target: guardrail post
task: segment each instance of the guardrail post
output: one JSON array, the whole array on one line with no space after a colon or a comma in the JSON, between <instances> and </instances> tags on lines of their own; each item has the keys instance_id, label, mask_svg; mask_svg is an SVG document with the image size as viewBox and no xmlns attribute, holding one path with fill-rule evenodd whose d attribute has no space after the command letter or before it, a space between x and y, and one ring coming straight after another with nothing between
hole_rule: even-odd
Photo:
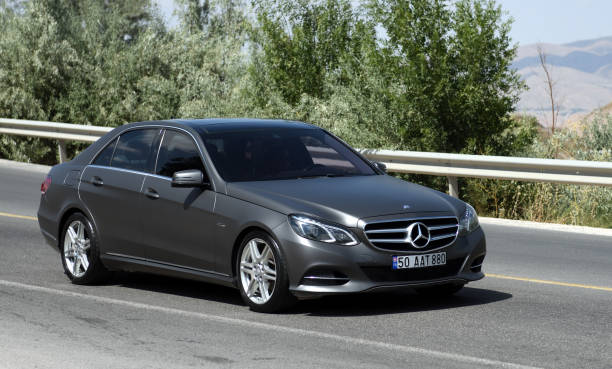
<instances>
[{"instance_id":1,"label":"guardrail post","mask_svg":"<svg viewBox=\"0 0 612 369\"><path fill-rule=\"evenodd\" d=\"M67 161L66 144L66 142L62 140L58 140L58 147L59 159L59 163L62 163Z\"/></svg>"},{"instance_id":2,"label":"guardrail post","mask_svg":"<svg viewBox=\"0 0 612 369\"><path fill-rule=\"evenodd\" d=\"M458 182L457 177L448 176L447 179L448 179L449 191L449 195L453 197L458 198L459 197L459 193Z\"/></svg>"}]
</instances>

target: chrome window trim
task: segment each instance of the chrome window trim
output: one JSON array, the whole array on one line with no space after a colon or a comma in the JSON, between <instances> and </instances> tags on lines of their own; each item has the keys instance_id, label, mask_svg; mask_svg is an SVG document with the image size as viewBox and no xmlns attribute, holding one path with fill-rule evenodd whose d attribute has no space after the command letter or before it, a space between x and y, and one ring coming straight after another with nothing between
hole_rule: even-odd
<instances>
[{"instance_id":1,"label":"chrome window trim","mask_svg":"<svg viewBox=\"0 0 612 369\"><path fill-rule=\"evenodd\" d=\"M169 129L167 128L173 129L180 130L186 133L193 138L200 152L201 160L202 158L202 152L203 154L202 148L193 134L187 130L183 128L171 126L160 124L154 124L152 125L144 125L133 127L131 127L120 132L115 134L109 141L109 144L113 140L119 136L130 131L141 129L149 129L154 128L165 129ZM100 149L99 149L88 163L87 165L91 165L93 161L99 154L107 145L105 145Z\"/></svg>"},{"instance_id":2,"label":"chrome window trim","mask_svg":"<svg viewBox=\"0 0 612 369\"><path fill-rule=\"evenodd\" d=\"M209 169L205 164L204 155L205 152L203 148L199 143L196 137L190 132L184 128L171 126L162 124L149 124L129 128L115 134L109 141L109 143L116 139L121 135L130 131L141 129L159 128L160 130L164 130L163 134L165 136L165 130L169 129L173 129L185 132L187 134L193 139L199 152L201 161L206 171ZM83 169L83 173L88 166L93 167L115 169L135 173L139 173L172 181L171 178L162 176L152 173L137 171L109 166L103 166L91 164L95 159L107 145L105 145L94 154L91 160L87 163ZM210 181L213 191L216 192L214 181L211 180L210 175L206 173ZM159 154L159 149L161 146L163 140L163 136L162 137L155 161L155 166L157 165L157 161ZM116 147L117 142L113 151L113 157ZM82 175L79 183L82 181ZM215 165L211 162L213 166ZM112 156L111 161L112 163Z\"/></svg>"},{"instance_id":3,"label":"chrome window trim","mask_svg":"<svg viewBox=\"0 0 612 369\"><path fill-rule=\"evenodd\" d=\"M87 167L98 168L112 170L134 174L138 174L146 176L154 177L166 180L170 182L171 178L150 173L127 169L114 167L103 166L90 164L91 165L87 165Z\"/></svg>"},{"instance_id":4,"label":"chrome window trim","mask_svg":"<svg viewBox=\"0 0 612 369\"><path fill-rule=\"evenodd\" d=\"M428 216L404 218L393 218L382 220L366 221L361 218L358 222L358 227L363 233L363 235L370 246L378 250L389 253L423 254L425 254L444 249L452 245L457 240L459 233L459 220L457 216L453 215L448 215L446 216ZM393 250L384 248L374 245L367 235L365 228L367 225L374 224L396 222L406 222L422 220L434 220L437 219L454 219L457 223L457 229L451 242L436 248L423 251L417 250ZM411 245L407 241L405 245ZM403 242L393 242L400 244Z\"/></svg>"}]
</instances>

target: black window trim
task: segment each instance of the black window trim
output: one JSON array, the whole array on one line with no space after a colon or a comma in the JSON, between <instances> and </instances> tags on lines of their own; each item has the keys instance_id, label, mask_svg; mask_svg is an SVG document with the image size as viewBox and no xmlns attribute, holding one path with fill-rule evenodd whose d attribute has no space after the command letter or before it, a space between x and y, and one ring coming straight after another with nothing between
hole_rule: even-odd
<instances>
[{"instance_id":1,"label":"black window trim","mask_svg":"<svg viewBox=\"0 0 612 369\"><path fill-rule=\"evenodd\" d=\"M154 159L151 164L149 162L148 174L155 174L155 170L157 165L157 161L159 153L165 132L165 127L161 126L162 127L158 127L157 134L153 141L151 149L153 151L149 153L149 159ZM154 154L154 158L152 158L152 154ZM152 163L152 168L151 166Z\"/></svg>"}]
</instances>

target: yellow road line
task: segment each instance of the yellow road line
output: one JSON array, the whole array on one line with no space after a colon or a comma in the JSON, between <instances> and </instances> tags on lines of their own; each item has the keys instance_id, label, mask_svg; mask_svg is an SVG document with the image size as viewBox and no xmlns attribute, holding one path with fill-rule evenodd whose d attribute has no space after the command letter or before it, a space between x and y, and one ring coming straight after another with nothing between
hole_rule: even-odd
<instances>
[{"instance_id":1,"label":"yellow road line","mask_svg":"<svg viewBox=\"0 0 612 369\"><path fill-rule=\"evenodd\" d=\"M23 215L13 214L8 213L0 212L0 216L15 218L22 219L33 220L37 220L37 217L27 216Z\"/></svg>"},{"instance_id":2,"label":"yellow road line","mask_svg":"<svg viewBox=\"0 0 612 369\"><path fill-rule=\"evenodd\" d=\"M511 280L528 282L544 284L561 286L570 287L574 287L588 289L598 290L612 292L612 287L595 286L591 285L561 282L545 280L535 279L530 278L518 277L487 273L486 276L492 278L504 279Z\"/></svg>"}]
</instances>

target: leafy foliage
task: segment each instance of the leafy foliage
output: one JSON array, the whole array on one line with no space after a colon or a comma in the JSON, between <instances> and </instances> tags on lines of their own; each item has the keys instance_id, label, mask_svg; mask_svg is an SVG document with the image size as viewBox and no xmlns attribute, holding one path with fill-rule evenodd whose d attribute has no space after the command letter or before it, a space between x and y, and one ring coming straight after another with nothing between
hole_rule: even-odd
<instances>
[{"instance_id":1,"label":"leafy foliage","mask_svg":"<svg viewBox=\"0 0 612 369\"><path fill-rule=\"evenodd\" d=\"M543 183L529 183L513 181L503 181L470 179L464 181L463 193L475 206L481 214L497 217L595 226L612 228L612 188L596 186L583 186ZM574 131L566 130L557 130L553 136L533 136L530 145L525 147L521 154L528 157L551 158L559 154L568 159L600 161L612 161L612 140L609 139L612 132L612 116L601 117L587 127L581 135ZM516 120L521 127L534 118L521 118Z\"/></svg>"},{"instance_id":2,"label":"leafy foliage","mask_svg":"<svg viewBox=\"0 0 612 369\"><path fill-rule=\"evenodd\" d=\"M419 1L387 0L371 0L370 7L376 21L386 30L388 37L381 50L381 67L386 73L387 80L400 80L400 88L393 94L401 128L399 132L405 148L426 151L481 153L496 152L502 148L493 139L510 127L509 113L517 101L522 85L516 72L510 66L515 53L509 35L510 23L502 19L502 9L492 1L479 1L467 0L457 1L452 8L447 0Z\"/></svg>"},{"instance_id":3,"label":"leafy foliage","mask_svg":"<svg viewBox=\"0 0 612 369\"><path fill-rule=\"evenodd\" d=\"M0 0L0 117L76 123L111 127L134 121L189 117L222 117L243 116L294 119L313 122L358 147L545 157L561 156L592 160L610 160L611 127L609 119L586 130L581 141L560 133L548 138L537 138L537 123L531 118L510 116L523 85L510 65L516 51L509 37L510 21L503 19L501 8L492 0L365 0L360 7L349 0L233 0L176 0L179 26L168 30L151 0ZM578 187L466 179L460 182L465 199L475 204L482 213L516 218L580 220L610 225L610 190ZM56 148L52 140L0 136L0 157L51 164L57 161ZM446 182L444 178L411 175L403 177L444 190ZM68 144L69 156L84 148L84 143Z\"/></svg>"}]
</instances>

